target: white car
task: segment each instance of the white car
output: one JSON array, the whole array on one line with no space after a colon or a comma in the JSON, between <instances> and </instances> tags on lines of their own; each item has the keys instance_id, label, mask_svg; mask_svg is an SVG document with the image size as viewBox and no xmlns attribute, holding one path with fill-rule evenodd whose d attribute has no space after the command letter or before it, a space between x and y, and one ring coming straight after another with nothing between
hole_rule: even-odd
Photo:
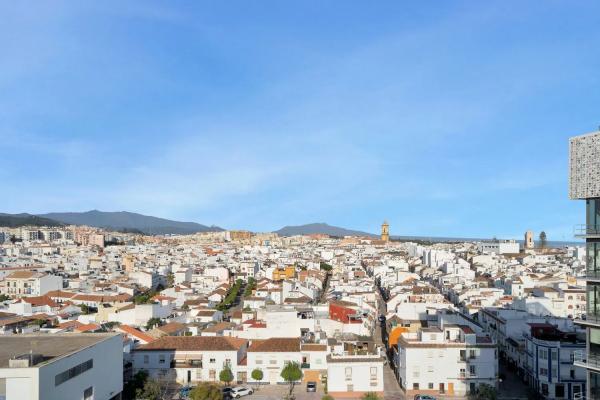
<instances>
[{"instance_id":1,"label":"white car","mask_svg":"<svg viewBox=\"0 0 600 400\"><path fill-rule=\"evenodd\" d=\"M241 387L236 387L231 390L230 395L235 399L239 398L243 396L251 395L253 392L253 390L247 387L245 387L239 386Z\"/></svg>"}]
</instances>

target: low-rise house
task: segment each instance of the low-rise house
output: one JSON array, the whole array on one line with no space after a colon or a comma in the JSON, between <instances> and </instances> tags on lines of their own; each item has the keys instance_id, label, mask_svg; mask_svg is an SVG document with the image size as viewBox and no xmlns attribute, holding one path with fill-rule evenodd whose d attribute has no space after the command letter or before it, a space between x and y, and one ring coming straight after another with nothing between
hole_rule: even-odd
<instances>
[{"instance_id":1,"label":"low-rise house","mask_svg":"<svg viewBox=\"0 0 600 400\"><path fill-rule=\"evenodd\" d=\"M264 340L253 340L251 345L248 349L247 358L247 370L250 372L257 368L262 370L264 375L263 382L268 382L272 384L281 383L285 382L281 376L281 372L285 365L290 362L296 362L300 364L302 360L302 356L299 338L272 338Z\"/></svg>"},{"instance_id":2,"label":"low-rise house","mask_svg":"<svg viewBox=\"0 0 600 400\"><path fill-rule=\"evenodd\" d=\"M157 340L132 350L133 373L142 370L148 372L150 376L156 379L170 381L176 381L183 384L196 383L202 381L219 381L219 373L226 368L230 368L237 381L245 382L247 377L245 366L239 364L245 358L248 341L231 337L185 336L179 337L165 336Z\"/></svg>"}]
</instances>

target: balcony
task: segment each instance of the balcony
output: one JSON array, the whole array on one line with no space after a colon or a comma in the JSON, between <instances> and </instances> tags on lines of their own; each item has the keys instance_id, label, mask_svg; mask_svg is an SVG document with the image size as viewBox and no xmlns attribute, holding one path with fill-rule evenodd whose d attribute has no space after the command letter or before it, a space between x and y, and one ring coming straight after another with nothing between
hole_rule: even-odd
<instances>
[{"instance_id":1,"label":"balcony","mask_svg":"<svg viewBox=\"0 0 600 400\"><path fill-rule=\"evenodd\" d=\"M301 362L301 368L304 369L310 369L310 363L303 362L302 364Z\"/></svg>"},{"instance_id":2,"label":"balcony","mask_svg":"<svg viewBox=\"0 0 600 400\"><path fill-rule=\"evenodd\" d=\"M574 352L573 359L573 364L585 368L591 368L595 369L600 370L600 353L593 353L587 354L585 350L578 350Z\"/></svg>"},{"instance_id":3,"label":"balcony","mask_svg":"<svg viewBox=\"0 0 600 400\"><path fill-rule=\"evenodd\" d=\"M201 359L174 359L176 360L172 360L170 364L170 368L202 368L203 364Z\"/></svg>"},{"instance_id":4,"label":"balcony","mask_svg":"<svg viewBox=\"0 0 600 400\"><path fill-rule=\"evenodd\" d=\"M596 225L578 224L580 225L575 225L574 230L574 236L578 238L600 238L600 225Z\"/></svg>"},{"instance_id":5,"label":"balcony","mask_svg":"<svg viewBox=\"0 0 600 400\"><path fill-rule=\"evenodd\" d=\"M582 315L580 319L576 319L575 322L576 324L590 326L600 326L600 314L589 312L583 315Z\"/></svg>"},{"instance_id":6,"label":"balcony","mask_svg":"<svg viewBox=\"0 0 600 400\"><path fill-rule=\"evenodd\" d=\"M585 273L585 278L588 280L596 280L600 281L600 270L586 270Z\"/></svg>"}]
</instances>

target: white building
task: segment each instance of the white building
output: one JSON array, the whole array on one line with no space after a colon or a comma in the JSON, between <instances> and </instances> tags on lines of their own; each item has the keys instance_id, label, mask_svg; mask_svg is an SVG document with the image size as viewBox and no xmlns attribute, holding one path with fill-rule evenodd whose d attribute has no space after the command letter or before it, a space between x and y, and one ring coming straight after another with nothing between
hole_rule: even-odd
<instances>
[{"instance_id":1,"label":"white building","mask_svg":"<svg viewBox=\"0 0 600 400\"><path fill-rule=\"evenodd\" d=\"M119 399L123 386L123 347L121 334L89 334L46 334L16 335L0 337L0 398L8 400L63 400L67 399L100 400Z\"/></svg>"},{"instance_id":2,"label":"white building","mask_svg":"<svg viewBox=\"0 0 600 400\"><path fill-rule=\"evenodd\" d=\"M498 370L497 346L490 338L476 334L473 329L466 325L445 324L421 329L416 332L403 333L398 340L398 352L395 356L399 383L405 391L408 398L416 394L429 394L435 396L441 394L451 396L464 396L471 392L475 392L480 384L486 384L496 387Z\"/></svg>"},{"instance_id":3,"label":"white building","mask_svg":"<svg viewBox=\"0 0 600 400\"><path fill-rule=\"evenodd\" d=\"M63 280L60 276L45 274L40 272L26 271L17 271L5 277L0 286L0 293L6 294L12 296L40 296L55 290L61 290L63 286Z\"/></svg>"},{"instance_id":4,"label":"white building","mask_svg":"<svg viewBox=\"0 0 600 400\"><path fill-rule=\"evenodd\" d=\"M327 358L327 375L328 393L336 397L358 397L365 393L372 392L377 394L383 399L384 392L383 371L385 358L377 354L358 354L356 355L329 355Z\"/></svg>"},{"instance_id":5,"label":"white building","mask_svg":"<svg viewBox=\"0 0 600 400\"><path fill-rule=\"evenodd\" d=\"M219 375L224 368L230 368L236 381L246 381L246 367L239 365L246 353L247 341L242 339L218 336L186 336L181 337L167 336L139 347L132 351L133 373L143 370L148 372L151 377L161 380L174 381L184 384L203 381L219 381Z\"/></svg>"},{"instance_id":6,"label":"white building","mask_svg":"<svg viewBox=\"0 0 600 400\"><path fill-rule=\"evenodd\" d=\"M491 241L481 242L477 243L478 249L481 253L485 253L492 254L490 253L500 254L515 253L519 253L520 249L519 243L514 240L495 240Z\"/></svg>"}]
</instances>

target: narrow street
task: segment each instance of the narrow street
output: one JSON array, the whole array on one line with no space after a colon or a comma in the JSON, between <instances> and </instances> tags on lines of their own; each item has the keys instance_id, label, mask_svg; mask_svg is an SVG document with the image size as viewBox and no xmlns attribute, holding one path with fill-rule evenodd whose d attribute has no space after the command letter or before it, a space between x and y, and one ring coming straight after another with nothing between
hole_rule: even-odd
<instances>
[{"instance_id":1,"label":"narrow street","mask_svg":"<svg viewBox=\"0 0 600 400\"><path fill-rule=\"evenodd\" d=\"M399 385L399 384L391 367L391 360L388 359L386 364L384 367L384 389L385 393L384 400L405 400L405 396ZM385 351L385 345L381 336L385 335L385 323L383 327L376 326L373 337L375 343L379 345ZM378 287L377 289L379 315L386 315L386 304L383 300Z\"/></svg>"}]
</instances>

